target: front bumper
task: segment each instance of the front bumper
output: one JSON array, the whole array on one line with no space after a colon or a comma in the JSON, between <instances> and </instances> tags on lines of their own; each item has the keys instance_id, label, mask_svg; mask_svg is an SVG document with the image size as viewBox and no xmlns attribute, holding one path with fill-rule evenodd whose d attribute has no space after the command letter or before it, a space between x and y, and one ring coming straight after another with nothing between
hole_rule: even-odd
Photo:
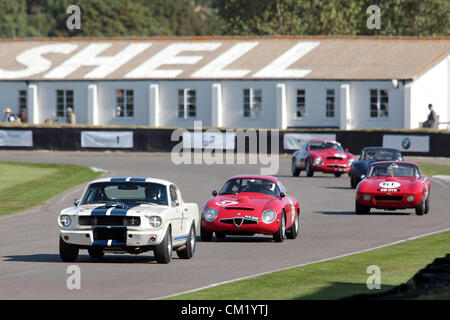
<instances>
[{"instance_id":1,"label":"front bumper","mask_svg":"<svg viewBox=\"0 0 450 320\"><path fill-rule=\"evenodd\" d=\"M213 222L208 222L202 219L202 227L206 230L212 232L218 232L234 234L244 233L251 233L264 234L268 235L277 232L280 226L280 218L275 219L272 223L267 224L260 221L256 223L252 224L242 224L238 226L233 223L225 223L220 221L220 218L216 218Z\"/></svg>"},{"instance_id":2,"label":"front bumper","mask_svg":"<svg viewBox=\"0 0 450 320\"><path fill-rule=\"evenodd\" d=\"M422 200L422 194L400 193L395 193L388 195L385 193L364 193L370 195L370 200L364 200L362 193L358 193L356 198L360 205L372 208L383 209L405 209L414 208L419 205ZM414 196L414 201L407 201L407 196ZM389 196L391 199L387 200Z\"/></svg>"},{"instance_id":3,"label":"front bumper","mask_svg":"<svg viewBox=\"0 0 450 320\"><path fill-rule=\"evenodd\" d=\"M115 247L130 247L153 246L161 243L165 235L165 230L137 231L139 230L123 230L124 236L119 239L114 239L96 238L94 229L73 230L61 229L60 234L61 238L67 243L75 245L87 247L92 246Z\"/></svg>"},{"instance_id":4,"label":"front bumper","mask_svg":"<svg viewBox=\"0 0 450 320\"><path fill-rule=\"evenodd\" d=\"M319 165L314 165L314 164L311 166L313 171L318 171L326 173L349 173L351 168L347 163L336 163L324 162L323 164Z\"/></svg>"}]
</instances>

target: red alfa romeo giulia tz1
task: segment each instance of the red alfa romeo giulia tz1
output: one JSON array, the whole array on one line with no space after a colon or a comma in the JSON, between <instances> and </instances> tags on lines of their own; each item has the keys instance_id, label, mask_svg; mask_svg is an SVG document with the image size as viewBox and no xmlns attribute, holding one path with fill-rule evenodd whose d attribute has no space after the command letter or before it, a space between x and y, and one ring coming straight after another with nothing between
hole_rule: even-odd
<instances>
[{"instance_id":1,"label":"red alfa romeo giulia tz1","mask_svg":"<svg viewBox=\"0 0 450 320\"><path fill-rule=\"evenodd\" d=\"M273 235L273 239L277 242L281 242L286 238L295 239L299 232L299 222L300 210L298 202L295 198L286 194L286 189L277 178L269 176L244 176L231 177L225 184L220 192L213 191L213 196L206 203L203 210L201 221L201 241L211 241L214 232L217 238L222 239L229 235L251 235L258 234Z\"/></svg>"}]
</instances>

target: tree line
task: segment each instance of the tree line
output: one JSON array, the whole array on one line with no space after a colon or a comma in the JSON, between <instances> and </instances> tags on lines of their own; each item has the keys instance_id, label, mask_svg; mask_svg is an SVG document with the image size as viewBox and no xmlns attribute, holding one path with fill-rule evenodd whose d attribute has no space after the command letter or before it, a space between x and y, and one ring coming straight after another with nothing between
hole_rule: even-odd
<instances>
[{"instance_id":1,"label":"tree line","mask_svg":"<svg viewBox=\"0 0 450 320\"><path fill-rule=\"evenodd\" d=\"M262 35L383 35L406 36L450 36L450 0L321 0L138 0L0 0L0 38L43 37L77 36L82 37L165 36L234 35L239 36ZM66 25L67 16L66 9L73 3L81 8L81 30L69 30ZM375 3L380 9L380 29L368 28L367 21L371 14L366 9Z\"/></svg>"}]
</instances>

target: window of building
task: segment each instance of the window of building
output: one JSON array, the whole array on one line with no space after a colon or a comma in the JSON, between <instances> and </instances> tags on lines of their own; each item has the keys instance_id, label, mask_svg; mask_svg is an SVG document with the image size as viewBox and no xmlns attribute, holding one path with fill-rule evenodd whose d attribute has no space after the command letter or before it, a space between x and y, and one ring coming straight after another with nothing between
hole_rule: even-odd
<instances>
[{"instance_id":1,"label":"window of building","mask_svg":"<svg viewBox=\"0 0 450 320\"><path fill-rule=\"evenodd\" d=\"M56 90L56 100L57 98L56 105L56 116L59 117L65 117L67 108L71 107L74 112L74 99L73 90Z\"/></svg>"},{"instance_id":2,"label":"window of building","mask_svg":"<svg viewBox=\"0 0 450 320\"><path fill-rule=\"evenodd\" d=\"M26 110L27 108L27 91L25 90L19 90L19 99L18 103L19 107L19 112L24 109Z\"/></svg>"},{"instance_id":3,"label":"window of building","mask_svg":"<svg viewBox=\"0 0 450 320\"><path fill-rule=\"evenodd\" d=\"M249 89L244 89L244 95L243 114L244 118L255 118L260 117L262 109L262 90L260 89L255 89L251 88Z\"/></svg>"},{"instance_id":4,"label":"window of building","mask_svg":"<svg viewBox=\"0 0 450 320\"><path fill-rule=\"evenodd\" d=\"M326 118L334 118L335 116L335 90L333 89L327 89L326 92Z\"/></svg>"},{"instance_id":5,"label":"window of building","mask_svg":"<svg viewBox=\"0 0 450 320\"><path fill-rule=\"evenodd\" d=\"M305 90L303 89L298 89L297 92L296 112L296 116L299 118L304 117L306 114L306 107Z\"/></svg>"},{"instance_id":6,"label":"window of building","mask_svg":"<svg viewBox=\"0 0 450 320\"><path fill-rule=\"evenodd\" d=\"M373 118L384 118L389 116L389 104L388 91L386 90L371 89L370 92L370 117Z\"/></svg>"},{"instance_id":7,"label":"window of building","mask_svg":"<svg viewBox=\"0 0 450 320\"><path fill-rule=\"evenodd\" d=\"M116 117L133 117L134 113L134 90L126 89L117 89L116 92Z\"/></svg>"},{"instance_id":8,"label":"window of building","mask_svg":"<svg viewBox=\"0 0 450 320\"><path fill-rule=\"evenodd\" d=\"M178 92L178 117L183 119L192 118L196 117L196 90L190 89L179 89Z\"/></svg>"}]
</instances>

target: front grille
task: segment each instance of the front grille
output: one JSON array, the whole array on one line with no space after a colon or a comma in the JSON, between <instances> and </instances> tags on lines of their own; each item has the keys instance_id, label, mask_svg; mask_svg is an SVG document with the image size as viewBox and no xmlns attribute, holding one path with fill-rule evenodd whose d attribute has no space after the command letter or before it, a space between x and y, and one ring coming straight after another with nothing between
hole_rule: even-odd
<instances>
[{"instance_id":1,"label":"front grille","mask_svg":"<svg viewBox=\"0 0 450 320\"><path fill-rule=\"evenodd\" d=\"M337 168L344 168L347 166L340 164L334 164L332 165L326 165L326 167Z\"/></svg>"},{"instance_id":2,"label":"front grille","mask_svg":"<svg viewBox=\"0 0 450 320\"><path fill-rule=\"evenodd\" d=\"M127 232L125 228L98 228L94 229L94 241L97 240L112 240L123 243L126 243L126 232Z\"/></svg>"},{"instance_id":3,"label":"front grille","mask_svg":"<svg viewBox=\"0 0 450 320\"><path fill-rule=\"evenodd\" d=\"M243 219L242 224L242 225L247 224L257 224L258 222L259 221L255 220L244 218L236 218L237 219ZM225 218L224 219L220 219L220 222L226 224L235 224L235 218Z\"/></svg>"},{"instance_id":4,"label":"front grille","mask_svg":"<svg viewBox=\"0 0 450 320\"><path fill-rule=\"evenodd\" d=\"M141 221L140 222L140 217L122 216L81 216L77 219L80 226L139 226Z\"/></svg>"},{"instance_id":5,"label":"front grille","mask_svg":"<svg viewBox=\"0 0 450 320\"><path fill-rule=\"evenodd\" d=\"M402 196L392 196L382 195L378 195L380 196L375 196L375 199L379 201L400 201L402 200Z\"/></svg>"},{"instance_id":6,"label":"front grille","mask_svg":"<svg viewBox=\"0 0 450 320\"><path fill-rule=\"evenodd\" d=\"M340 157L335 157L331 156L326 158L329 160L344 160L344 158Z\"/></svg>"},{"instance_id":7,"label":"front grille","mask_svg":"<svg viewBox=\"0 0 450 320\"><path fill-rule=\"evenodd\" d=\"M254 210L254 208L242 207L225 207L225 209L230 210Z\"/></svg>"}]
</instances>

